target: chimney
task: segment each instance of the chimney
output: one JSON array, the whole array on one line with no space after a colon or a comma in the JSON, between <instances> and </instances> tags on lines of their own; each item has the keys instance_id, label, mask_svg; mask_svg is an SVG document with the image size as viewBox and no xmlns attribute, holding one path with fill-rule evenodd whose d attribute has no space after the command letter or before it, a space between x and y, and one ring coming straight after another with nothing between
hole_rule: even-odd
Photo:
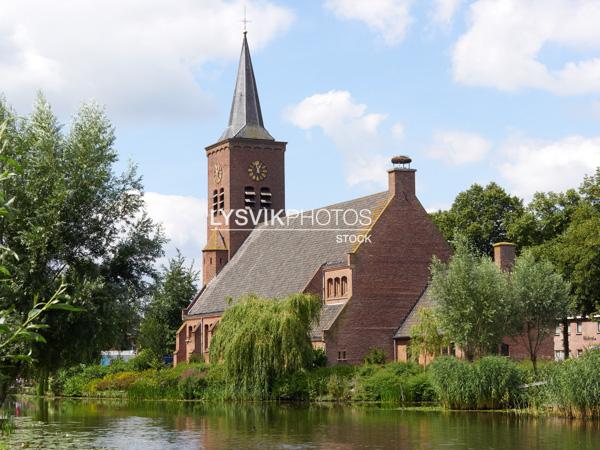
<instances>
[{"instance_id":1,"label":"chimney","mask_svg":"<svg viewBox=\"0 0 600 450\"><path fill-rule=\"evenodd\" d=\"M515 260L516 248L515 244L508 242L500 242L493 245L494 251L494 261L497 266L503 271L507 271L511 270L514 264Z\"/></svg>"},{"instance_id":2,"label":"chimney","mask_svg":"<svg viewBox=\"0 0 600 450\"><path fill-rule=\"evenodd\" d=\"M415 197L415 175L416 169L410 169L411 158L404 156L397 156L390 159L394 167L388 171L388 189L391 194L395 196L402 193L408 197Z\"/></svg>"}]
</instances>

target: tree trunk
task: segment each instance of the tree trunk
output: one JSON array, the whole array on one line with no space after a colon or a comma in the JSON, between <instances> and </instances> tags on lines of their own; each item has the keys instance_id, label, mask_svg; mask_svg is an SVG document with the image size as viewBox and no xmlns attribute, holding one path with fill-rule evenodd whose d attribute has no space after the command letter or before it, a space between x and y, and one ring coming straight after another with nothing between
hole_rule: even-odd
<instances>
[{"instance_id":1,"label":"tree trunk","mask_svg":"<svg viewBox=\"0 0 600 450\"><path fill-rule=\"evenodd\" d=\"M563 321L563 327L562 331L563 335L563 346L564 358L565 360L569 358L570 354L569 347L569 322L567 318L566 317Z\"/></svg>"}]
</instances>

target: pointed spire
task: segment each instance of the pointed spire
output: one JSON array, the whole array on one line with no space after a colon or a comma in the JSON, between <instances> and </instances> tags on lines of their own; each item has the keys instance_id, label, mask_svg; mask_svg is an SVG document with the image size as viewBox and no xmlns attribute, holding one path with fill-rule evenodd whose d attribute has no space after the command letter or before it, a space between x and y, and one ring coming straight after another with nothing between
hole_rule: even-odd
<instances>
[{"instance_id":1,"label":"pointed spire","mask_svg":"<svg viewBox=\"0 0 600 450\"><path fill-rule=\"evenodd\" d=\"M234 138L243 138L275 140L264 127L257 89L246 34L244 31L243 43L238 70L237 78L228 126L219 140Z\"/></svg>"}]
</instances>

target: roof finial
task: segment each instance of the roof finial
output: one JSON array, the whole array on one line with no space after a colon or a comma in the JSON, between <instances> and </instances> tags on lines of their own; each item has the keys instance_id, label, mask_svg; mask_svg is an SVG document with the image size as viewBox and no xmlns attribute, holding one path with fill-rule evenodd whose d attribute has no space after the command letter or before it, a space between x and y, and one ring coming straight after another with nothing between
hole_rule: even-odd
<instances>
[{"instance_id":1,"label":"roof finial","mask_svg":"<svg viewBox=\"0 0 600 450\"><path fill-rule=\"evenodd\" d=\"M247 23L249 23L252 21L248 20L247 21L246 12L246 6L244 3L244 15L243 20L240 21L243 23L243 33L246 34L247 32Z\"/></svg>"}]
</instances>

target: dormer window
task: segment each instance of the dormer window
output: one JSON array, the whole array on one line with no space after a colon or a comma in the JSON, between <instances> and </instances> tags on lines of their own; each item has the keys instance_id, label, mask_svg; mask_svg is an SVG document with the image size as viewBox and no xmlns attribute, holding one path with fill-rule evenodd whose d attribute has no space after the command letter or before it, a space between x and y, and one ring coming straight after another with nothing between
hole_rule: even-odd
<instances>
[{"instance_id":1,"label":"dormer window","mask_svg":"<svg viewBox=\"0 0 600 450\"><path fill-rule=\"evenodd\" d=\"M325 269L323 289L323 297L328 301L336 301L349 298L352 294L351 279L352 269L344 266L340 267L339 266L333 268Z\"/></svg>"}]
</instances>

